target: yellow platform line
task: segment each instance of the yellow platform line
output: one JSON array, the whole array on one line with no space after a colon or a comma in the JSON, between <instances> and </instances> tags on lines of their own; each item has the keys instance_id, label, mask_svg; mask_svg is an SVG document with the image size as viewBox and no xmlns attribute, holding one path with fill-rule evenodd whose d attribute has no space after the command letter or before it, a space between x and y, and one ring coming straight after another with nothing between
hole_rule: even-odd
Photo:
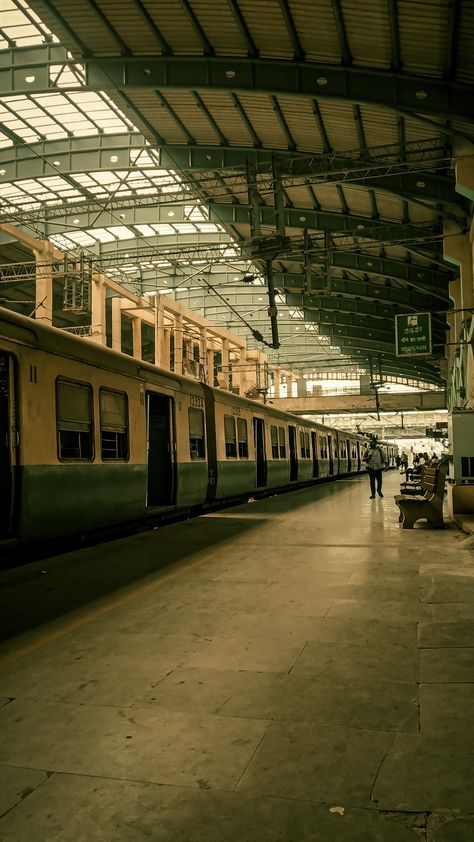
<instances>
[{"instance_id":1,"label":"yellow platform line","mask_svg":"<svg viewBox=\"0 0 474 842\"><path fill-rule=\"evenodd\" d=\"M0 669L6 668L22 658L34 653L45 646L61 638L106 615L115 609L127 604L162 585L196 564L200 561L196 559L192 562L188 562L176 569L172 570L161 576L159 580L135 588L133 592L117 598L103 606L91 611L59 628L44 635L34 642L27 644L15 651L0 658Z\"/></svg>"}]
</instances>

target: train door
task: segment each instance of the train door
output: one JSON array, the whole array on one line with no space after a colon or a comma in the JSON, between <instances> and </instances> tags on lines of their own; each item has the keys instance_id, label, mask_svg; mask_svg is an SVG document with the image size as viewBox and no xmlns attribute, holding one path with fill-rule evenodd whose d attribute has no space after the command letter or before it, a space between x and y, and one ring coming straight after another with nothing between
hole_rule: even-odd
<instances>
[{"instance_id":1,"label":"train door","mask_svg":"<svg viewBox=\"0 0 474 842\"><path fill-rule=\"evenodd\" d=\"M315 431L311 432L312 449L313 471L313 478L317 478L319 475L319 464L318 459L317 440L317 436Z\"/></svg>"},{"instance_id":2,"label":"train door","mask_svg":"<svg viewBox=\"0 0 474 842\"><path fill-rule=\"evenodd\" d=\"M16 459L16 451L12 437L12 433L15 429L15 396L13 358L8 354L0 352L0 501L0 539L11 537L15 497L15 478L14 467Z\"/></svg>"},{"instance_id":3,"label":"train door","mask_svg":"<svg viewBox=\"0 0 474 842\"><path fill-rule=\"evenodd\" d=\"M289 445L290 467L290 481L296 481L298 478L298 471L297 448L296 426L289 425L288 429L289 437Z\"/></svg>"},{"instance_id":4,"label":"train door","mask_svg":"<svg viewBox=\"0 0 474 842\"><path fill-rule=\"evenodd\" d=\"M175 446L172 415L172 399L160 394L148 392L146 396L147 404L147 466L148 470L147 493L147 507L172 505L175 501Z\"/></svg>"},{"instance_id":5,"label":"train door","mask_svg":"<svg viewBox=\"0 0 474 842\"><path fill-rule=\"evenodd\" d=\"M333 437L330 435L328 435L328 445L329 467L329 473L331 476L334 472L334 465L333 442Z\"/></svg>"},{"instance_id":6,"label":"train door","mask_svg":"<svg viewBox=\"0 0 474 842\"><path fill-rule=\"evenodd\" d=\"M346 439L347 461L347 472L350 473L352 469L351 447L351 443L349 439Z\"/></svg>"},{"instance_id":7,"label":"train door","mask_svg":"<svg viewBox=\"0 0 474 842\"><path fill-rule=\"evenodd\" d=\"M357 441L357 470L360 471L361 467L361 456L360 443L361 442Z\"/></svg>"},{"instance_id":8,"label":"train door","mask_svg":"<svg viewBox=\"0 0 474 842\"><path fill-rule=\"evenodd\" d=\"M264 431L264 423L263 419L254 417L253 420L254 440L255 446L256 472L256 487L261 487L266 485L266 457Z\"/></svg>"}]
</instances>

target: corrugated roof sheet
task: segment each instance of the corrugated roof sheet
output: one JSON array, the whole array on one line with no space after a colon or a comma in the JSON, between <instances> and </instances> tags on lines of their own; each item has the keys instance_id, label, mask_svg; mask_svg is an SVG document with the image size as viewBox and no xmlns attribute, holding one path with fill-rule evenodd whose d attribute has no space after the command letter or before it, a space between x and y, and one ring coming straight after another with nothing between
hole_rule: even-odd
<instances>
[{"instance_id":1,"label":"corrugated roof sheet","mask_svg":"<svg viewBox=\"0 0 474 842\"><path fill-rule=\"evenodd\" d=\"M440 76L444 73L445 58L449 28L450 5L443 0L425 0L419 2L412 0L398 0L398 11L401 51L401 57L404 71L434 76Z\"/></svg>"},{"instance_id":2,"label":"corrugated roof sheet","mask_svg":"<svg viewBox=\"0 0 474 842\"><path fill-rule=\"evenodd\" d=\"M354 61L359 64L381 68L390 68L391 59L390 24L387 0L342 0L341 5L347 33L350 51Z\"/></svg>"}]
</instances>

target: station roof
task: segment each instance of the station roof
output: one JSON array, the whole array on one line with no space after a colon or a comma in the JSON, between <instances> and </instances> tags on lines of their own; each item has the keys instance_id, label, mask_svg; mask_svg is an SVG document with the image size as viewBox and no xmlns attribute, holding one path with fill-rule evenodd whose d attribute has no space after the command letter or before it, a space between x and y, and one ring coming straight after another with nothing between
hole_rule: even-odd
<instances>
[{"instance_id":1,"label":"station roof","mask_svg":"<svg viewBox=\"0 0 474 842\"><path fill-rule=\"evenodd\" d=\"M2 24L0 30L0 217L52 238L60 247L90 249L106 268L141 285L143 290L178 286L175 296L234 330L239 318L251 344L259 332L271 344L265 297L265 242L276 237L272 266L278 294L280 349L270 352L274 361L306 367L328 358L341 364L354 363L439 383L438 357L442 355L449 284L457 269L443 259L443 231L465 231L471 210L467 198L456 190L451 158L474 139L474 3L457 0L255 0L75 0L0 0ZM394 352L394 317L397 312L434 311L434 357L422 362L397 359ZM14 244L3 239L0 259L22 259Z\"/></svg>"}]
</instances>

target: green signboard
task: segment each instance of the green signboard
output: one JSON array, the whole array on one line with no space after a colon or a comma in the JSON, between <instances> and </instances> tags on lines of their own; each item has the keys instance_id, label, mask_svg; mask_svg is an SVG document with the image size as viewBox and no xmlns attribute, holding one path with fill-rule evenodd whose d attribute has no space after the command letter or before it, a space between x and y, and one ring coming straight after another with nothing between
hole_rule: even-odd
<instances>
[{"instance_id":1,"label":"green signboard","mask_svg":"<svg viewBox=\"0 0 474 842\"><path fill-rule=\"evenodd\" d=\"M410 314L396 315L395 329L396 337L396 352L397 356L423 356L431 354L432 350L431 337L431 313L420 313L418 314Z\"/></svg>"}]
</instances>

